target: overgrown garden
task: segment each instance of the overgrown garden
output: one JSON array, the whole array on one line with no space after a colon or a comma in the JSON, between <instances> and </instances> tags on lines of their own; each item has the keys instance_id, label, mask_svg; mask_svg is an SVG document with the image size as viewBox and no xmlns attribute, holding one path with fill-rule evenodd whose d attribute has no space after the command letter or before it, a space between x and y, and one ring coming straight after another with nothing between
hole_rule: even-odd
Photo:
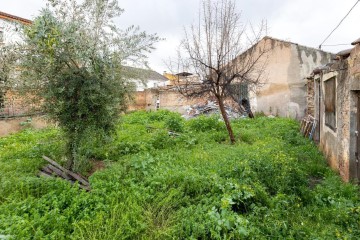
<instances>
[{"instance_id":1,"label":"overgrown garden","mask_svg":"<svg viewBox=\"0 0 360 240\"><path fill-rule=\"evenodd\" d=\"M359 188L351 184L343 183L338 175L328 168L324 159L314 144L300 135L298 123L289 119L259 117L254 120L240 119L232 122L237 143L230 144L225 126L217 117L201 117L187 121L183 120L178 114L165 111L151 112L136 112L124 116L116 130L117 136L115 141L97 145L97 137L90 135L81 146L85 157L104 164L105 168L97 171L89 177L92 190L87 192L61 179L37 177L38 169L46 163L40 157L46 155L65 164L66 139L60 129L54 128L38 131L31 129L0 139L0 235L10 239L357 239L360 234L360 207ZM83 173L92 172L89 166Z\"/></svg>"}]
</instances>

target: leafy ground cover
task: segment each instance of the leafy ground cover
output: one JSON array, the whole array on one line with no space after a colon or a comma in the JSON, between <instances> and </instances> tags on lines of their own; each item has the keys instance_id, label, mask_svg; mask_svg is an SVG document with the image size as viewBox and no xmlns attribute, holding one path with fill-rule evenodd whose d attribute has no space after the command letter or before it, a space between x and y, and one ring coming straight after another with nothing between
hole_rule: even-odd
<instances>
[{"instance_id":1,"label":"leafy ground cover","mask_svg":"<svg viewBox=\"0 0 360 240\"><path fill-rule=\"evenodd\" d=\"M360 205L359 188L354 185L341 182L337 174L330 170L314 144L300 136L298 123L289 119L259 117L255 120L245 119L233 121L233 126L238 139L235 145L229 145L226 129L217 117L201 117L186 121L176 114L164 111L148 112L136 112L123 117L122 123L118 125L118 137L115 141L96 147L97 136L89 136L83 150L89 158L102 160L107 168L96 172L90 178L92 192L86 192L59 179L37 178L36 173L44 163L40 157L44 154L60 161L64 150L64 143L62 133L56 128L37 131L31 129L0 139L0 238L17 239L357 239L360 235ZM177 133L168 135L170 131Z\"/></svg>"}]
</instances>

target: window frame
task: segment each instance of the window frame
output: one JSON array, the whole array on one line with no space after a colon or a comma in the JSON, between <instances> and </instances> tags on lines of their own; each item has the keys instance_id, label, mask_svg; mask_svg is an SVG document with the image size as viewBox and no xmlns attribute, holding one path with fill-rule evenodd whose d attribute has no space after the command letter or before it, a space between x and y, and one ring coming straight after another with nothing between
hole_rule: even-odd
<instances>
[{"instance_id":1,"label":"window frame","mask_svg":"<svg viewBox=\"0 0 360 240\"><path fill-rule=\"evenodd\" d=\"M337 126L336 128L337 122L336 116L337 116L336 112L337 108L336 109L337 91L337 81L335 76L334 76L324 81L324 106L325 104L324 110L324 114L325 122L324 120L325 125L335 132L336 132Z\"/></svg>"}]
</instances>

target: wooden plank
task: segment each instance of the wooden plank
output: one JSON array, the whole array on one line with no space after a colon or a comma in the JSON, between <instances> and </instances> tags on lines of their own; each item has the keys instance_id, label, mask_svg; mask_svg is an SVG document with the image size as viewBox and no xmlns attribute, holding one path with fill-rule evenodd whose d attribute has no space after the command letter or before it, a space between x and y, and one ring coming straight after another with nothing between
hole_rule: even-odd
<instances>
[{"instance_id":1,"label":"wooden plank","mask_svg":"<svg viewBox=\"0 0 360 240\"><path fill-rule=\"evenodd\" d=\"M79 174L74 173L70 171L70 175L73 176L73 177L84 185L87 186L89 186L89 182L83 177Z\"/></svg>"},{"instance_id":2,"label":"wooden plank","mask_svg":"<svg viewBox=\"0 0 360 240\"><path fill-rule=\"evenodd\" d=\"M309 121L307 119L304 127L303 134L305 136L306 136L306 132L309 125Z\"/></svg>"},{"instance_id":3,"label":"wooden plank","mask_svg":"<svg viewBox=\"0 0 360 240\"><path fill-rule=\"evenodd\" d=\"M309 139L313 139L313 135L314 135L317 124L317 122L315 118L313 124L313 125L309 135Z\"/></svg>"},{"instance_id":4,"label":"wooden plank","mask_svg":"<svg viewBox=\"0 0 360 240\"><path fill-rule=\"evenodd\" d=\"M40 171L38 171L40 172L36 175L45 177L49 178L53 178L53 176L48 174L49 173L47 173Z\"/></svg>"},{"instance_id":5,"label":"wooden plank","mask_svg":"<svg viewBox=\"0 0 360 240\"><path fill-rule=\"evenodd\" d=\"M300 128L300 132L303 134L303 129L305 124L305 120L304 118L301 122Z\"/></svg>"},{"instance_id":6,"label":"wooden plank","mask_svg":"<svg viewBox=\"0 0 360 240\"><path fill-rule=\"evenodd\" d=\"M52 165L49 165L48 168L52 170L54 173L60 177L65 178L63 179L69 180L71 179L68 175L59 169Z\"/></svg>"},{"instance_id":7,"label":"wooden plank","mask_svg":"<svg viewBox=\"0 0 360 240\"><path fill-rule=\"evenodd\" d=\"M45 172L51 175L53 172L48 166L43 166L41 170L44 172Z\"/></svg>"},{"instance_id":8,"label":"wooden plank","mask_svg":"<svg viewBox=\"0 0 360 240\"><path fill-rule=\"evenodd\" d=\"M42 171L39 171L37 175L41 177L52 178L54 178L54 176L50 175L48 175L50 174ZM82 190L83 189L87 191L90 191L91 190L90 186L86 186L81 184L79 184L79 186ZM66 180L69 182L73 185L74 183L75 185L75 181L71 180Z\"/></svg>"},{"instance_id":9,"label":"wooden plank","mask_svg":"<svg viewBox=\"0 0 360 240\"><path fill-rule=\"evenodd\" d=\"M79 187L87 191L90 191L91 190L90 186L79 185Z\"/></svg>"},{"instance_id":10,"label":"wooden plank","mask_svg":"<svg viewBox=\"0 0 360 240\"><path fill-rule=\"evenodd\" d=\"M45 156L42 157L42 158L47 161L54 166L66 173L66 174L71 176L77 180L84 185L87 186L89 185L89 182L83 178L83 177L68 170L63 167L53 160Z\"/></svg>"},{"instance_id":11,"label":"wooden plank","mask_svg":"<svg viewBox=\"0 0 360 240\"><path fill-rule=\"evenodd\" d=\"M313 124L312 122L309 122L309 126L308 124L305 134L305 137L308 137Z\"/></svg>"}]
</instances>

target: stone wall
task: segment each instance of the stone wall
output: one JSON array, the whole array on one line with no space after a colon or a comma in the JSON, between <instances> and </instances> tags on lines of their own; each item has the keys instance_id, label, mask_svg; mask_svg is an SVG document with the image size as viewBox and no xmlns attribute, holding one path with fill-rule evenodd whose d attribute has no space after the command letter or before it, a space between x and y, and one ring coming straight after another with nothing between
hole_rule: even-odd
<instances>
[{"instance_id":1,"label":"stone wall","mask_svg":"<svg viewBox=\"0 0 360 240\"><path fill-rule=\"evenodd\" d=\"M134 93L133 97L134 98L130 100L130 103L128 107L128 110L131 111L146 109L146 96L147 92L145 91L138 91Z\"/></svg>"},{"instance_id":2,"label":"stone wall","mask_svg":"<svg viewBox=\"0 0 360 240\"><path fill-rule=\"evenodd\" d=\"M352 51L349 59L341 59L332 65L330 69L322 71L320 75L315 76L315 79L320 79L321 87L321 97L315 90L315 102L320 98L320 105L315 104L315 114L320 124L320 142L319 147L326 157L329 164L334 170L337 170L344 181L349 181L351 180L360 181L360 171L359 167L356 163L357 159L356 157L357 147L357 136L356 132L360 127L358 126L360 114L357 112L360 108L358 100L360 96L360 47L358 44ZM324 82L334 77L336 78L336 126L334 130L325 124L325 107L324 100L327 96L324 90Z\"/></svg>"},{"instance_id":3,"label":"stone wall","mask_svg":"<svg viewBox=\"0 0 360 240\"><path fill-rule=\"evenodd\" d=\"M315 117L315 83L313 78L308 78L307 81L306 88L307 86L306 96L307 104L306 115L310 115L314 117Z\"/></svg>"},{"instance_id":4,"label":"stone wall","mask_svg":"<svg viewBox=\"0 0 360 240\"><path fill-rule=\"evenodd\" d=\"M322 78L322 92L323 94L322 109L325 109L324 100L327 97L324 91L324 82L325 82L335 76L336 78L336 128L332 129L325 124L325 114L322 114L322 122L320 140L320 148L324 153L331 167L339 172L343 180L348 181L349 179L349 162L350 118L350 99L349 82L347 79L347 71L338 71L334 72L325 73ZM342 62L334 68L338 69L346 69L346 62Z\"/></svg>"},{"instance_id":5,"label":"stone wall","mask_svg":"<svg viewBox=\"0 0 360 240\"><path fill-rule=\"evenodd\" d=\"M22 94L16 91L8 91L2 96L3 102L3 103L0 109L0 118L13 117L26 115L30 115L36 111L39 107L35 104L30 101L33 97L30 93L25 95Z\"/></svg>"}]
</instances>

